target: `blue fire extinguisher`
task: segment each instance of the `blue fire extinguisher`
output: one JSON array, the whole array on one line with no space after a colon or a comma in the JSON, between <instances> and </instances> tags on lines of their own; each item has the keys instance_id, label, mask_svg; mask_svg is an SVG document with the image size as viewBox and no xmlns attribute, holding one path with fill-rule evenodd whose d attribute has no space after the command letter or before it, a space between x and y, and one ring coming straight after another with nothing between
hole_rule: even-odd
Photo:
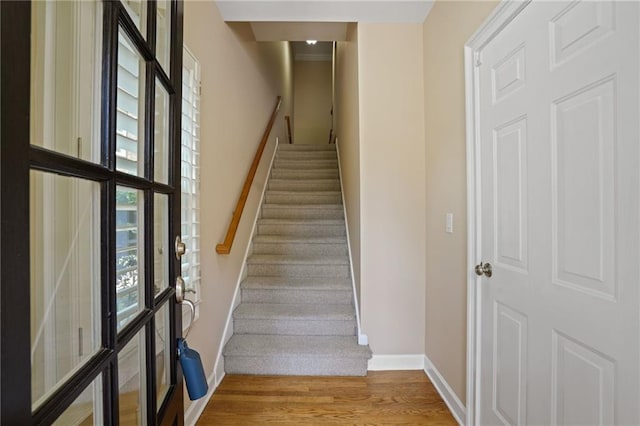
<instances>
[{"instance_id":1,"label":"blue fire extinguisher","mask_svg":"<svg viewBox=\"0 0 640 426\"><path fill-rule=\"evenodd\" d=\"M198 352L188 347L186 340L185 340L190 330L191 324L184 338L179 338L177 342L179 359L190 400L196 400L206 395L208 391L208 386L201 358ZM191 309L192 313L192 323L195 316L195 307L191 301L185 299L182 303L186 303Z\"/></svg>"}]
</instances>

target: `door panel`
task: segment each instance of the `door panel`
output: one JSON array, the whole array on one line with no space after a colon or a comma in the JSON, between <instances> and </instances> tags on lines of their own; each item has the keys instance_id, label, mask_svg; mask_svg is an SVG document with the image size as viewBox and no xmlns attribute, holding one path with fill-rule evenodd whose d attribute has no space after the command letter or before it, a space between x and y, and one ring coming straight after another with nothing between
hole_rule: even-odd
<instances>
[{"instance_id":1,"label":"door panel","mask_svg":"<svg viewBox=\"0 0 640 426\"><path fill-rule=\"evenodd\" d=\"M527 317L501 304L496 302L494 309L493 325L495 337L494 341L493 378L493 409L497 416L506 424L523 424L526 418L527 372Z\"/></svg>"},{"instance_id":2,"label":"door panel","mask_svg":"<svg viewBox=\"0 0 640 426\"><path fill-rule=\"evenodd\" d=\"M493 265L493 276L480 279L481 316L479 396L479 424L638 424L640 350L639 283L640 233L638 201L639 196L638 67L638 4L634 2L531 2L481 50L478 68L481 178L482 260Z\"/></svg>"},{"instance_id":3,"label":"door panel","mask_svg":"<svg viewBox=\"0 0 640 426\"><path fill-rule=\"evenodd\" d=\"M613 247L615 232L615 205L614 200L615 178L614 172L615 168L614 154L615 146L615 80L612 76L566 96L552 104L551 138L552 150L552 184L553 280L555 284L586 292L598 297L615 300L614 260L615 252L608 249Z\"/></svg>"}]
</instances>

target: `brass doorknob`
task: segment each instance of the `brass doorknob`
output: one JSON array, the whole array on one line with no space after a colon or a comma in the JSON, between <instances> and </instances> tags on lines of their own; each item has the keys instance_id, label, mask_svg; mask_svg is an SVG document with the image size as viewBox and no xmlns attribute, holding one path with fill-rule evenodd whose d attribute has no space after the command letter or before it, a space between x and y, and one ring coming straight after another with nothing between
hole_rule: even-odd
<instances>
[{"instance_id":1,"label":"brass doorknob","mask_svg":"<svg viewBox=\"0 0 640 426\"><path fill-rule=\"evenodd\" d=\"M490 263L482 263L481 261L481 263L475 266L475 273L479 276L483 276L483 275L489 278L492 276L492 267Z\"/></svg>"}]
</instances>

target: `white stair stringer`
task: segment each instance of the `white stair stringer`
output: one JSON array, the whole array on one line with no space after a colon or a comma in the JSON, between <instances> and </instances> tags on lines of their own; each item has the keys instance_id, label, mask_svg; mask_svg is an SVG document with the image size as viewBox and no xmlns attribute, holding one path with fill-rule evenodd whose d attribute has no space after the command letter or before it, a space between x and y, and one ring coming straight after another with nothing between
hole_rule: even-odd
<instances>
[{"instance_id":1,"label":"white stair stringer","mask_svg":"<svg viewBox=\"0 0 640 426\"><path fill-rule=\"evenodd\" d=\"M336 145L282 145L278 146L252 243L252 248L245 265L246 275L240 286L239 304L233 312L233 334L223 349L225 372L233 374L320 375L365 375L371 354L369 347L362 344L353 283L350 250L348 242Z\"/></svg>"}]
</instances>

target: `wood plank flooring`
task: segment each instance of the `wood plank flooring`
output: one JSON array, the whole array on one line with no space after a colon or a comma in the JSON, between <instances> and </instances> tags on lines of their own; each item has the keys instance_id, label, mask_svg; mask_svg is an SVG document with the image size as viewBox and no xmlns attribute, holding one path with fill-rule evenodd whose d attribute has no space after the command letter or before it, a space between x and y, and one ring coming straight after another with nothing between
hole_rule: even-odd
<instances>
[{"instance_id":1,"label":"wood plank flooring","mask_svg":"<svg viewBox=\"0 0 640 426\"><path fill-rule=\"evenodd\" d=\"M202 425L247 425L280 424L313 425L317 424L350 425L457 425L447 407L423 371L381 371L368 373L367 377L323 377L227 375L212 397L197 424Z\"/></svg>"}]
</instances>

